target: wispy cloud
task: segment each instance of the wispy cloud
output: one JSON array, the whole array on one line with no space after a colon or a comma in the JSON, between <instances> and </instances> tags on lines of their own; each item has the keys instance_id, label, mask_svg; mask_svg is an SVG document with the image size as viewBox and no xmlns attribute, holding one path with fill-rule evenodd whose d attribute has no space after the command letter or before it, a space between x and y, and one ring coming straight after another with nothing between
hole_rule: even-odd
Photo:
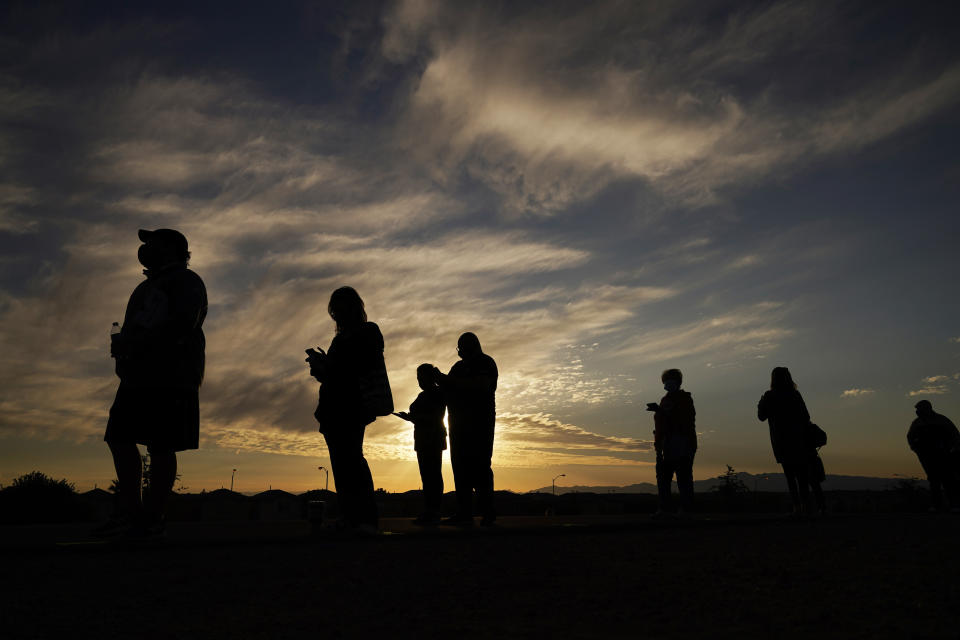
<instances>
[{"instance_id":1,"label":"wispy cloud","mask_svg":"<svg viewBox=\"0 0 960 640\"><path fill-rule=\"evenodd\" d=\"M418 156L447 181L464 169L501 194L510 210L549 214L594 194L612 181L626 176L645 179L670 198L703 203L716 201L719 188L746 182L784 166L868 144L890 135L955 103L960 95L960 66L949 67L936 76L919 76L909 66L850 87L838 87L832 96L817 95L808 103L777 103L777 87L736 86L745 69L762 69L776 53L812 56L825 31L839 30L840 12L784 3L733 12L723 31L688 19L692 7L655 7L609 2L582 5L581 16L534 10L515 15L419 1L399 3L386 20L385 53L395 59L424 56L424 69L411 100L405 127L416 134ZM577 55L589 51L590 65Z\"/></svg>"},{"instance_id":2,"label":"wispy cloud","mask_svg":"<svg viewBox=\"0 0 960 640\"><path fill-rule=\"evenodd\" d=\"M528 467L533 457L541 464L648 465L653 442L625 437L614 437L591 432L580 427L559 421L546 414L521 414L502 412L497 417L494 462L497 467ZM205 428L204 440L226 449L313 457L325 455L326 448L322 437L315 433L293 432L280 429L252 428L246 425ZM375 437L368 438L364 447L366 456L373 460L410 460L413 443L412 432L407 424L387 417L387 428L381 427Z\"/></svg>"},{"instance_id":3,"label":"wispy cloud","mask_svg":"<svg viewBox=\"0 0 960 640\"><path fill-rule=\"evenodd\" d=\"M841 397L846 398L853 398L866 396L875 394L875 390L868 388L850 388L852 389L847 389L842 392Z\"/></svg>"},{"instance_id":4,"label":"wispy cloud","mask_svg":"<svg viewBox=\"0 0 960 640\"><path fill-rule=\"evenodd\" d=\"M926 377L922 379L924 386L908 392L908 396L912 397L924 395L944 395L950 393L952 384L960 380L960 373L955 373L951 375L940 374Z\"/></svg>"},{"instance_id":5,"label":"wispy cloud","mask_svg":"<svg viewBox=\"0 0 960 640\"><path fill-rule=\"evenodd\" d=\"M935 386L929 386L914 390L909 391L907 395L911 397L926 395L941 395L949 393L948 388L944 385L937 385Z\"/></svg>"},{"instance_id":6,"label":"wispy cloud","mask_svg":"<svg viewBox=\"0 0 960 640\"><path fill-rule=\"evenodd\" d=\"M735 310L673 328L657 330L645 333L625 347L622 353L650 361L663 361L695 355L716 353L761 355L775 350L780 341L793 334L793 330L783 324L784 306L780 303L766 302Z\"/></svg>"},{"instance_id":7,"label":"wispy cloud","mask_svg":"<svg viewBox=\"0 0 960 640\"><path fill-rule=\"evenodd\" d=\"M498 416L498 440L495 453L495 463L499 466L529 466L529 459L536 458L548 465L569 463L580 464L647 465L651 463L650 456L653 446L652 441L626 437L616 437L597 434L574 425L564 423L544 414L525 414L503 413Z\"/></svg>"}]
</instances>

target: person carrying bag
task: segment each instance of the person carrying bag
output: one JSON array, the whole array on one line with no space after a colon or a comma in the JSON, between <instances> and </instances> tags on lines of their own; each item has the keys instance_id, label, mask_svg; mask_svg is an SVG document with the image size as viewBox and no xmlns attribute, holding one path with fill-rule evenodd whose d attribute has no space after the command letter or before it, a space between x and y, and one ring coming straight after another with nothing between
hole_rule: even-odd
<instances>
[{"instance_id":1,"label":"person carrying bag","mask_svg":"<svg viewBox=\"0 0 960 640\"><path fill-rule=\"evenodd\" d=\"M377 532L378 518L371 472L363 454L363 440L366 427L379 416L389 415L393 410L393 400L383 354L385 342L378 326L367 320L364 304L358 293L352 287L340 287L331 296L327 311L336 324L336 334L327 351L307 349L311 374L321 382L317 408L314 414L327 445L341 512L346 526L360 533L373 533Z\"/></svg>"}]
</instances>

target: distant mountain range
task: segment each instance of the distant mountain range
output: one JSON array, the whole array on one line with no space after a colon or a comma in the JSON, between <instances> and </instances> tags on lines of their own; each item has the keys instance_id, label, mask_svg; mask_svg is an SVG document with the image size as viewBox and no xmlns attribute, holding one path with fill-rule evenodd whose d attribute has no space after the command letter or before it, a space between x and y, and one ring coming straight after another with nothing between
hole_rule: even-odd
<instances>
[{"instance_id":1,"label":"distant mountain range","mask_svg":"<svg viewBox=\"0 0 960 640\"><path fill-rule=\"evenodd\" d=\"M822 486L824 490L881 491L893 488L901 478L886 478L828 474ZM652 483L644 482L623 486L556 486L556 494L577 493L613 493L636 494L657 494L657 486ZM746 472L737 472L737 476L750 491L787 492L787 485L784 475L780 473L751 474ZM694 492L708 492L722 482L718 476L713 478L694 481ZM553 489L549 486L534 490L530 493L550 493Z\"/></svg>"}]
</instances>

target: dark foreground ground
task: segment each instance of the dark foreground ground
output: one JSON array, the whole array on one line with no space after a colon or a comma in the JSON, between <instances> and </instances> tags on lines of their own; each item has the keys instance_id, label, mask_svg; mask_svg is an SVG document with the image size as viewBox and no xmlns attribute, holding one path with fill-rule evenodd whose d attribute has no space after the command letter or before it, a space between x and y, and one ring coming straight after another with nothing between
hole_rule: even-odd
<instances>
[{"instance_id":1,"label":"dark foreground ground","mask_svg":"<svg viewBox=\"0 0 960 640\"><path fill-rule=\"evenodd\" d=\"M137 547L80 544L58 545L54 542L81 542L83 527L7 527L0 529L3 574L0 638L390 638L394 637L585 638L686 638L767 637L896 638L960 636L960 515L884 515L880 516L835 516L807 522L767 517L701 517L667 522L638 517L513 518L493 530L416 532L403 521L385 521L392 534L369 539L310 538L306 523L175 523L165 544Z\"/></svg>"}]
</instances>

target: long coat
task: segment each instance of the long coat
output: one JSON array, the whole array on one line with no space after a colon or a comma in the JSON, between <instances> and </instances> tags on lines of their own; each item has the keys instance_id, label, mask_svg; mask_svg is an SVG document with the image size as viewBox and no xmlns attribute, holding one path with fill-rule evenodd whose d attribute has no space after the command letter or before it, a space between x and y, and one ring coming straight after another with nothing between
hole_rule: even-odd
<instances>
[{"instance_id":1,"label":"long coat","mask_svg":"<svg viewBox=\"0 0 960 640\"><path fill-rule=\"evenodd\" d=\"M768 422L773 453L777 462L783 464L795 464L805 462L813 453L806 441L805 432L811 417L798 390L768 390L762 397L758 406L758 419Z\"/></svg>"}]
</instances>

